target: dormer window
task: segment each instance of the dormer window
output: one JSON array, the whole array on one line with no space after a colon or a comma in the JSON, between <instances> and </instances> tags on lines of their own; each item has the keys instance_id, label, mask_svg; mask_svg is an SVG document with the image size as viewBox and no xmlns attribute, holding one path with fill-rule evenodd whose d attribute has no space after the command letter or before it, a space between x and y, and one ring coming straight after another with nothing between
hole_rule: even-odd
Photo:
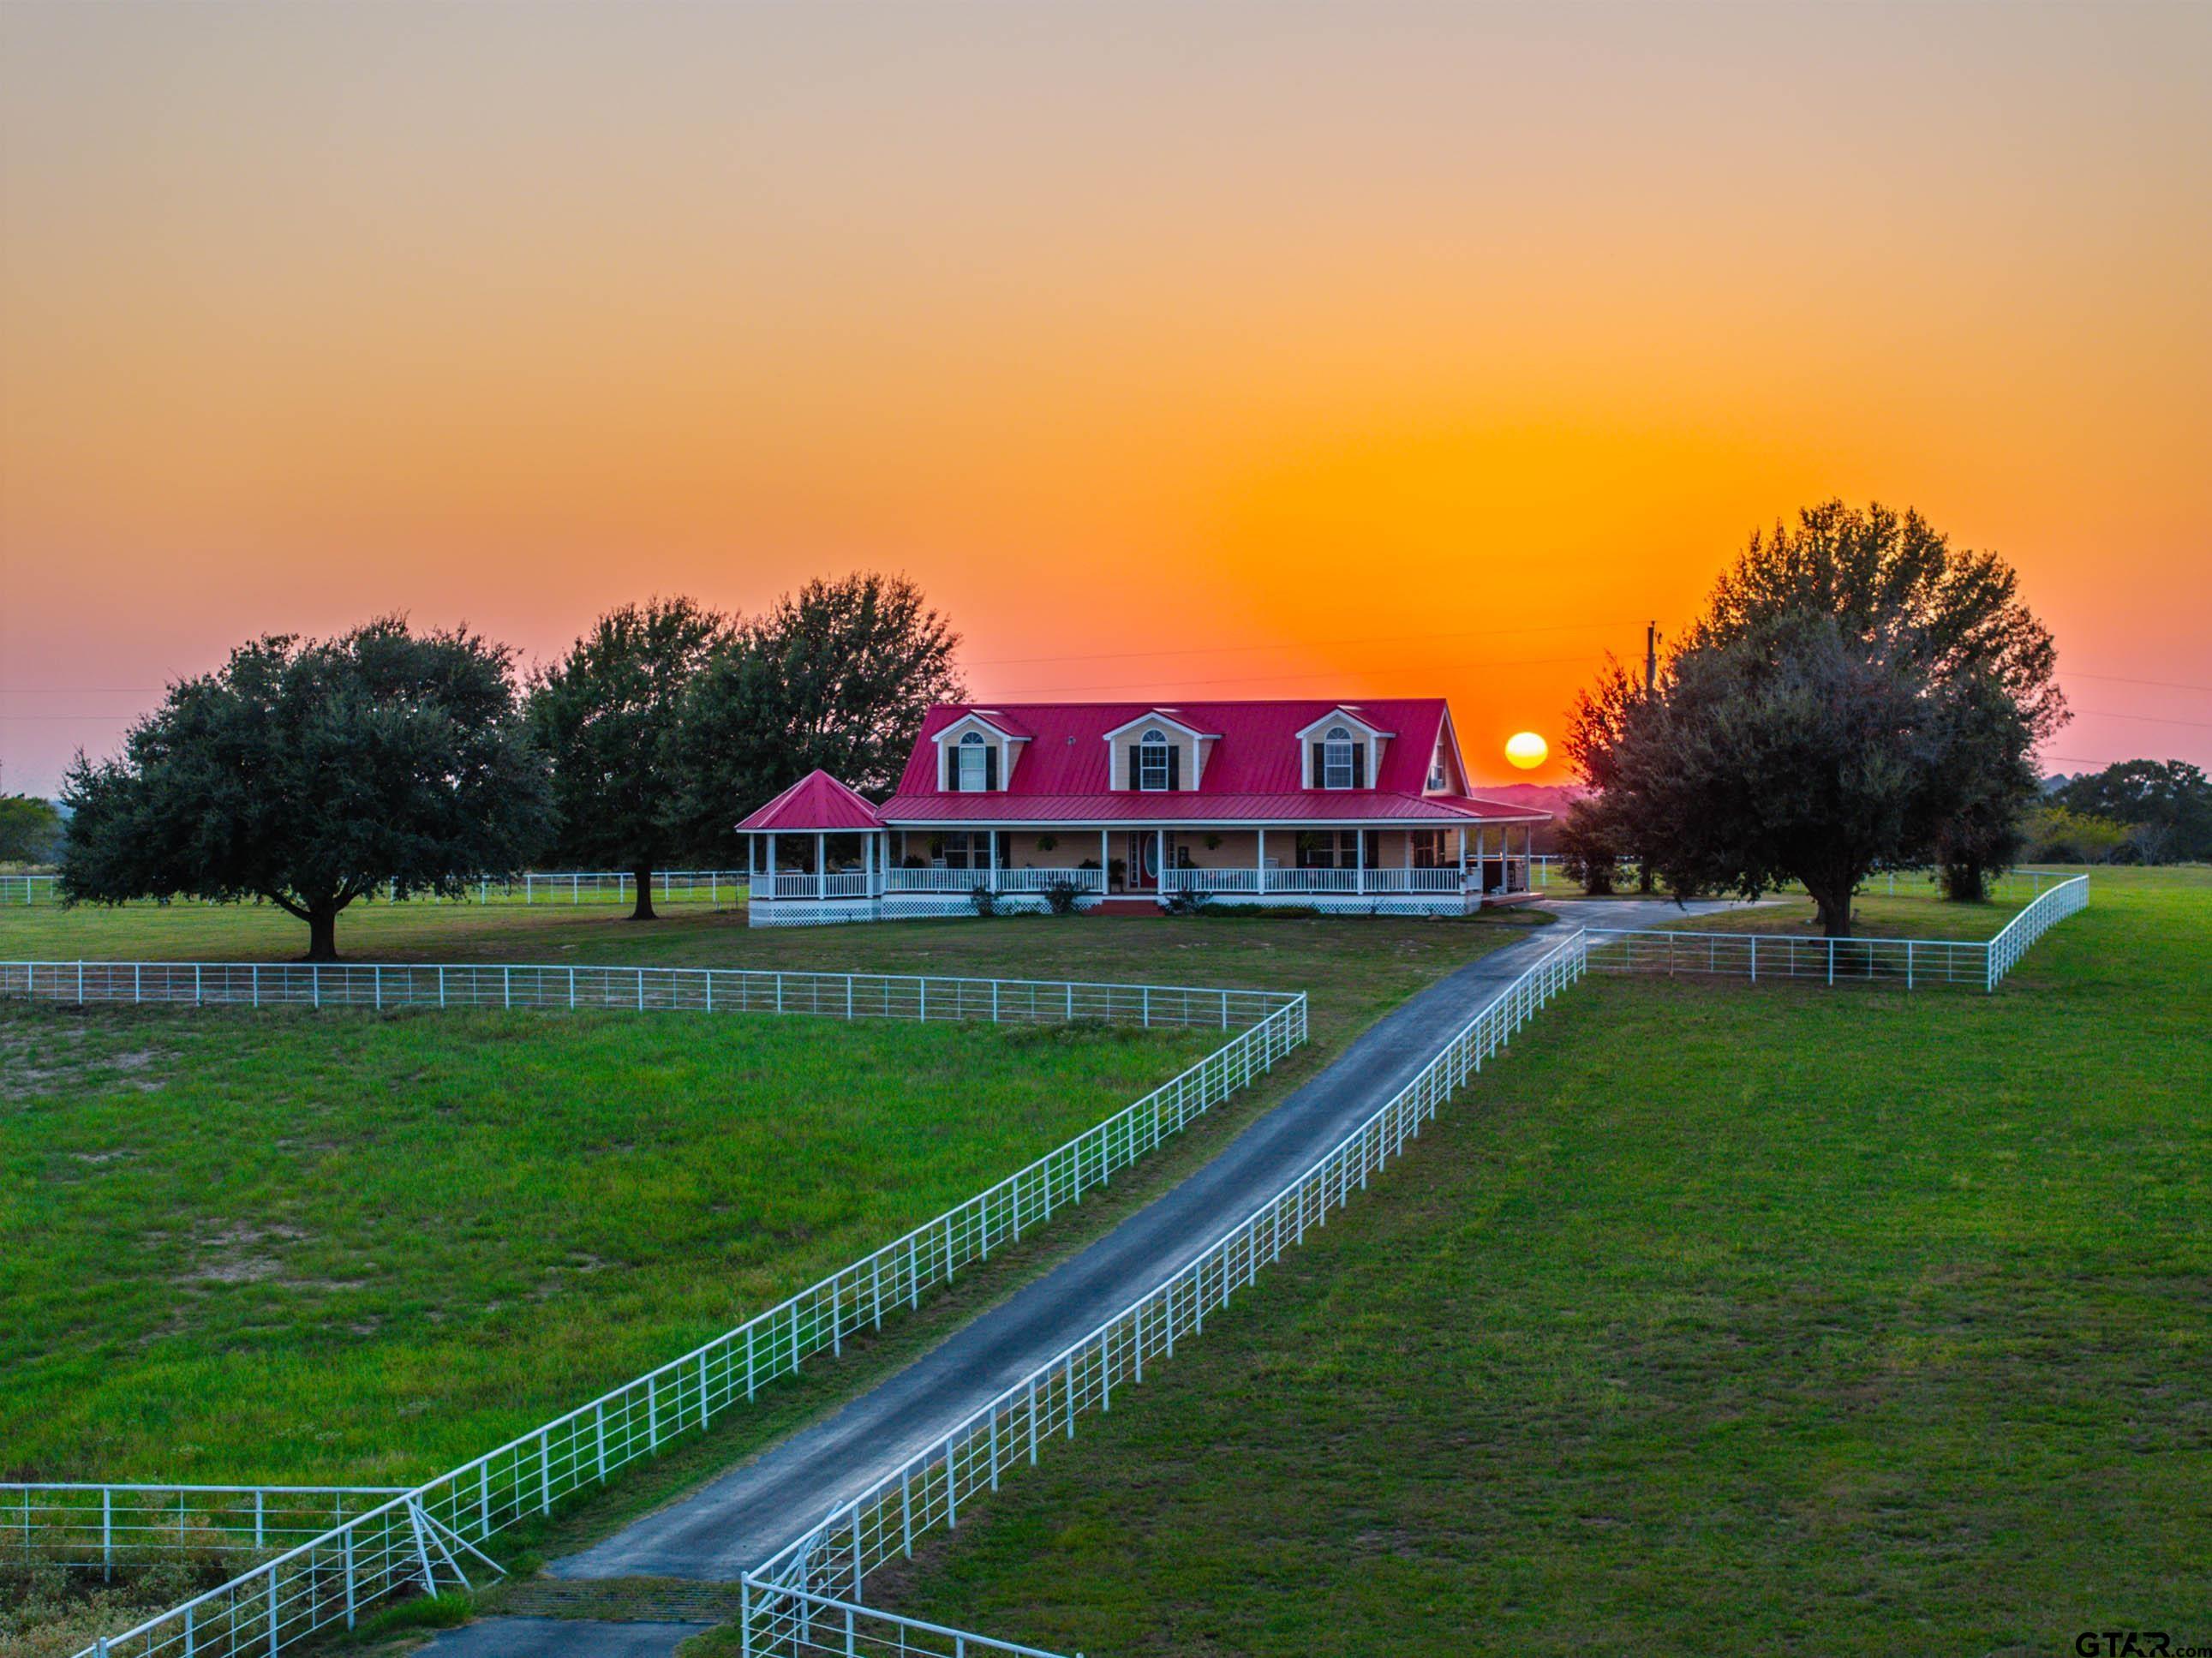
<instances>
[{"instance_id":1,"label":"dormer window","mask_svg":"<svg viewBox=\"0 0 2212 1658\"><path fill-rule=\"evenodd\" d=\"M1136 786L1142 791L1167 791L1173 786L1172 778L1174 750L1164 732L1152 728L1144 732L1136 748Z\"/></svg>"},{"instance_id":2,"label":"dormer window","mask_svg":"<svg viewBox=\"0 0 2212 1658\"><path fill-rule=\"evenodd\" d=\"M1000 746L981 732L970 730L948 748L946 757L946 789L963 793L994 791L999 787Z\"/></svg>"},{"instance_id":3,"label":"dormer window","mask_svg":"<svg viewBox=\"0 0 2212 1658\"><path fill-rule=\"evenodd\" d=\"M1322 764L1321 783L1322 787L1329 789L1349 789L1356 787L1358 747L1350 731L1342 726L1330 728L1325 735L1322 745Z\"/></svg>"},{"instance_id":4,"label":"dormer window","mask_svg":"<svg viewBox=\"0 0 2212 1658\"><path fill-rule=\"evenodd\" d=\"M1425 786L1429 791L1441 791L1447 786L1447 770L1443 749L1441 741L1433 754Z\"/></svg>"}]
</instances>

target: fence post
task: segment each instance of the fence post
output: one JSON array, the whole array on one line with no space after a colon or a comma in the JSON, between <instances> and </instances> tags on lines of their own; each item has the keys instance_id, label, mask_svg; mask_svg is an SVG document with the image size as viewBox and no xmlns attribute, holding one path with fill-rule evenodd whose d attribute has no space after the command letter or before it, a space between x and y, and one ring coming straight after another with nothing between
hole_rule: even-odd
<instances>
[{"instance_id":1,"label":"fence post","mask_svg":"<svg viewBox=\"0 0 2212 1658\"><path fill-rule=\"evenodd\" d=\"M356 1600L356 1594L354 1550L354 1527L349 1524L342 1533L344 1583L345 1622L349 1629L355 1627Z\"/></svg>"},{"instance_id":2,"label":"fence post","mask_svg":"<svg viewBox=\"0 0 2212 1658\"><path fill-rule=\"evenodd\" d=\"M512 1006L511 981L511 968L502 968L502 981L503 1007L511 1011Z\"/></svg>"},{"instance_id":3,"label":"fence post","mask_svg":"<svg viewBox=\"0 0 2212 1658\"><path fill-rule=\"evenodd\" d=\"M320 1008L319 963L311 964L311 1004L317 1011Z\"/></svg>"},{"instance_id":4,"label":"fence post","mask_svg":"<svg viewBox=\"0 0 2212 1658\"><path fill-rule=\"evenodd\" d=\"M1906 944L1907 957L1907 975L1908 990L1914 988L1914 946L1912 941L1908 940Z\"/></svg>"},{"instance_id":5,"label":"fence post","mask_svg":"<svg viewBox=\"0 0 2212 1658\"><path fill-rule=\"evenodd\" d=\"M102 1526L103 1581L112 1581L112 1490L103 1486L101 1496Z\"/></svg>"}]
</instances>

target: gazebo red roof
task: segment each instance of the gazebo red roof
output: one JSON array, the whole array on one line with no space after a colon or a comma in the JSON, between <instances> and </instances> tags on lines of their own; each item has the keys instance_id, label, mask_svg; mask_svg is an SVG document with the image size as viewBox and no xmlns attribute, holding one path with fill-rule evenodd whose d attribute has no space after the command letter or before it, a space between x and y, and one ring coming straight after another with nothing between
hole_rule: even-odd
<instances>
[{"instance_id":1,"label":"gazebo red roof","mask_svg":"<svg viewBox=\"0 0 2212 1658\"><path fill-rule=\"evenodd\" d=\"M843 832L875 830L884 827L875 808L848 786L817 768L736 825L739 832Z\"/></svg>"}]
</instances>

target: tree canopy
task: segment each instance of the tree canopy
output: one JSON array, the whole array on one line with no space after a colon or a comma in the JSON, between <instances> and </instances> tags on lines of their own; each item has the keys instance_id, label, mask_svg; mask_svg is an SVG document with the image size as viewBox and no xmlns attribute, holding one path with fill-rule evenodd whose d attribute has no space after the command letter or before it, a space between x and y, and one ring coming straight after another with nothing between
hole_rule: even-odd
<instances>
[{"instance_id":1,"label":"tree canopy","mask_svg":"<svg viewBox=\"0 0 2212 1658\"><path fill-rule=\"evenodd\" d=\"M386 617L328 641L274 635L237 648L219 671L172 686L162 706L129 731L121 758L94 763L80 755L69 771L64 799L72 811L59 884L65 902L112 902L185 895L216 902L264 898L309 924L308 960L334 959L336 916L376 886L458 896L471 881L503 878L521 868L549 830L546 783L520 717L510 653L464 630L416 635L401 617Z\"/></svg>"},{"instance_id":2,"label":"tree canopy","mask_svg":"<svg viewBox=\"0 0 2212 1658\"><path fill-rule=\"evenodd\" d=\"M550 764L557 829L554 855L574 866L627 870L635 877L635 919L652 920L651 874L687 851L682 811L685 780L680 764L679 721L696 680L732 636L731 621L686 598L620 607L602 616L562 659L533 676L527 703L529 726Z\"/></svg>"},{"instance_id":3,"label":"tree canopy","mask_svg":"<svg viewBox=\"0 0 2212 1658\"><path fill-rule=\"evenodd\" d=\"M2129 825L2128 851L2140 862L2163 862L2212 859L2212 783L2200 768L2181 762L2139 759L2117 763L2102 771L2074 778L2057 793L2057 801L2072 812Z\"/></svg>"},{"instance_id":4,"label":"tree canopy","mask_svg":"<svg viewBox=\"0 0 2212 1658\"><path fill-rule=\"evenodd\" d=\"M820 767L864 793L882 795L895 784L932 703L963 699L967 690L953 661L960 636L909 579L876 573L857 573L836 580L815 580L744 624L698 678L683 721L686 836L712 854L729 850L734 823L814 768Z\"/></svg>"},{"instance_id":5,"label":"tree canopy","mask_svg":"<svg viewBox=\"0 0 2212 1658\"><path fill-rule=\"evenodd\" d=\"M1676 891L1729 890L1753 897L1790 878L1810 891L1829 936L1849 936L1851 893L1873 868L1944 861L1954 893L1970 896L2017 846L2020 816L2035 799L2033 746L2066 719L2050 635L2019 598L2014 573L1993 554L1956 550L1917 513L1827 502L1751 540L1649 692L1615 661L1577 701L1567 743L1621 844L1635 847Z\"/></svg>"},{"instance_id":6,"label":"tree canopy","mask_svg":"<svg viewBox=\"0 0 2212 1658\"><path fill-rule=\"evenodd\" d=\"M51 802L30 795L0 795L0 863L45 864L51 861L58 853L64 831L63 819Z\"/></svg>"}]
</instances>

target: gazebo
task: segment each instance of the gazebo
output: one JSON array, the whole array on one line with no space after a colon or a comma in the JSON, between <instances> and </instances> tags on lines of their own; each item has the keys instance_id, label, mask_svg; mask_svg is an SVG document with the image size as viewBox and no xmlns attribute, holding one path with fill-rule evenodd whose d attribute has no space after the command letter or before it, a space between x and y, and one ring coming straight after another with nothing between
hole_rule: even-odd
<instances>
[{"instance_id":1,"label":"gazebo","mask_svg":"<svg viewBox=\"0 0 2212 1658\"><path fill-rule=\"evenodd\" d=\"M747 840L751 908L760 923L872 920L882 890L885 845L883 823L874 807L850 786L817 768L736 825Z\"/></svg>"}]
</instances>

